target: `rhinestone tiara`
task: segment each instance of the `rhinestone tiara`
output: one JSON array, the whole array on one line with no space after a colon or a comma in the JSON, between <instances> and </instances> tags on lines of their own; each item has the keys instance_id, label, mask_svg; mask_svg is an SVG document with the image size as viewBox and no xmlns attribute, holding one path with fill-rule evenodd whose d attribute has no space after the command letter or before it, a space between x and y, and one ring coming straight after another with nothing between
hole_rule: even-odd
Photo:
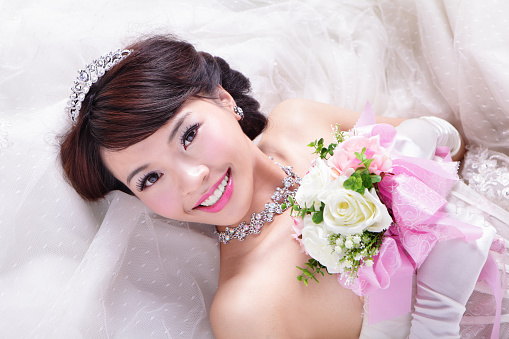
<instances>
[{"instance_id":1,"label":"rhinestone tiara","mask_svg":"<svg viewBox=\"0 0 509 339\"><path fill-rule=\"evenodd\" d=\"M74 84L71 88L72 92L70 99L67 105L66 110L70 117L73 123L76 123L78 118L80 109L83 101L91 86L94 83L109 70L114 66L131 54L134 50L120 50L109 52L109 53L95 60L90 64L86 65L85 68L78 71L78 76L74 82Z\"/></svg>"}]
</instances>

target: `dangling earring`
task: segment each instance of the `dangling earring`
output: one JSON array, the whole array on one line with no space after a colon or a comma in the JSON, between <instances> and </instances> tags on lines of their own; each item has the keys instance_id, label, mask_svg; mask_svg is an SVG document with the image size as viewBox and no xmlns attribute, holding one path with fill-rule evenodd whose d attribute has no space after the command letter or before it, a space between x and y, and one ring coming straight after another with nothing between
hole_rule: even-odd
<instances>
[{"instance_id":1,"label":"dangling earring","mask_svg":"<svg viewBox=\"0 0 509 339\"><path fill-rule=\"evenodd\" d=\"M242 108L238 107L239 106L234 106L233 110L234 110L235 113L239 116L240 116L240 120L242 120L244 118L244 114Z\"/></svg>"}]
</instances>

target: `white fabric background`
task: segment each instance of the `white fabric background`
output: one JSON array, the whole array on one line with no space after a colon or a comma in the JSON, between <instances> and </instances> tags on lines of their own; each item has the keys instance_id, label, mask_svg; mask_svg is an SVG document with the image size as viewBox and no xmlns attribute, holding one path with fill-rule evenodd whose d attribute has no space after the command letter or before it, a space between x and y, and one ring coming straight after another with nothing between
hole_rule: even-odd
<instances>
[{"instance_id":1,"label":"white fabric background","mask_svg":"<svg viewBox=\"0 0 509 339\"><path fill-rule=\"evenodd\" d=\"M492 0L390 0L310 1L282 0L197 0L101 1L73 2L61 0L0 1L0 333L6 337L123 337L212 338L207 314L217 283L219 249L209 226L171 222L155 217L135 200L119 193L112 193L107 200L96 204L85 204L62 179L57 157L57 136L69 124L63 109L78 69L100 55L123 46L143 34L174 33L187 39L199 48L221 56L251 79L254 93L267 113L281 100L292 97L304 97L360 111L369 99L377 114L407 117L434 115L447 119L458 127L471 144L486 147L472 152L465 169L473 186L501 205L507 203L509 192L509 132L509 2ZM492 166L472 167L482 159L491 159Z\"/></svg>"}]
</instances>

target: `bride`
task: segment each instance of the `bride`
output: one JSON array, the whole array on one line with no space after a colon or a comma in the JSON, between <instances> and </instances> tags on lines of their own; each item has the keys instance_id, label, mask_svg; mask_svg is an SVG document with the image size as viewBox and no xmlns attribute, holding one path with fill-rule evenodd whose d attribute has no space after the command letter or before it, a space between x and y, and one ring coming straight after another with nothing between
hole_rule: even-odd
<instances>
[{"instance_id":1,"label":"bride","mask_svg":"<svg viewBox=\"0 0 509 339\"><path fill-rule=\"evenodd\" d=\"M61 141L61 160L66 176L74 188L86 201L97 201L113 190L119 190L135 196L152 211L163 217L182 221L215 225L221 239L219 284L210 312L213 331L217 338L260 337L288 338L413 337L446 336L459 337L460 322L470 296L488 257L488 251L494 236L492 228L483 222L474 222L483 230L481 238L472 243L455 239L437 243L416 275L413 311L377 324L367 324L370 313L365 299L339 284L335 276L329 275L320 278L320 283L306 286L295 279L297 267L309 259L292 237L293 220L288 211L262 224L258 234L248 234L243 241L228 238L229 230L253 223L251 216L267 209L266 204L286 177L303 177L315 157L305 145L320 136L332 141L330 126L338 122L345 131L353 128L360 115L334 106L298 99L284 101L271 112L268 121L259 111L259 104L249 94L250 82L221 59L195 50L192 45L170 36L157 36L140 41L97 61L83 70L75 84L68 109L74 124ZM456 130L443 120L428 122L424 119L404 120L379 116L376 122L396 125L402 138L398 145L402 154L425 156L439 146L448 146L457 161L463 156L464 146ZM279 164L293 166L292 170L286 172Z\"/></svg>"}]
</instances>

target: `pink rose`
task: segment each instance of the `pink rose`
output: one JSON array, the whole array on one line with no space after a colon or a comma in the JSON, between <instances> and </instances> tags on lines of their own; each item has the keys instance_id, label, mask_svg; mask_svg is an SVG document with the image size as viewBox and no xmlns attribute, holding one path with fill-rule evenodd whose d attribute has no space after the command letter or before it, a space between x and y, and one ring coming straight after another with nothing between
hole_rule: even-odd
<instances>
[{"instance_id":1,"label":"pink rose","mask_svg":"<svg viewBox=\"0 0 509 339\"><path fill-rule=\"evenodd\" d=\"M392 162L386 150L380 146L380 137L376 135L371 137L361 136L354 136L347 139L342 143L338 145L334 152L334 154L329 160L329 165L335 169L339 175L344 175L348 177L360 166L360 160L356 157L355 152L360 153L362 152L363 148L367 148L365 154L368 159L374 159L369 168L371 173L380 174L380 172L388 171L392 166Z\"/></svg>"},{"instance_id":2,"label":"pink rose","mask_svg":"<svg viewBox=\"0 0 509 339\"><path fill-rule=\"evenodd\" d=\"M383 153L385 154L376 154L372 156L373 161L371 163L369 167L369 169L370 173L374 173L375 174L380 175L381 172L387 172L391 169L392 165L392 161L387 154Z\"/></svg>"}]
</instances>

